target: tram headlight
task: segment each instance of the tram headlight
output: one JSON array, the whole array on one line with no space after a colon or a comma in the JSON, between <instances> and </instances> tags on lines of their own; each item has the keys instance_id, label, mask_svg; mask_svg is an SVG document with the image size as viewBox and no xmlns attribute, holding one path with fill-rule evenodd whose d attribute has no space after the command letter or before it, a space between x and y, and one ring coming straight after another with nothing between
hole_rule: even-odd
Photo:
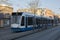
<instances>
[{"instance_id":1,"label":"tram headlight","mask_svg":"<svg viewBox=\"0 0 60 40\"><path fill-rule=\"evenodd\" d=\"M11 27L16 28L20 27L19 26L19 24L11 24Z\"/></svg>"}]
</instances>

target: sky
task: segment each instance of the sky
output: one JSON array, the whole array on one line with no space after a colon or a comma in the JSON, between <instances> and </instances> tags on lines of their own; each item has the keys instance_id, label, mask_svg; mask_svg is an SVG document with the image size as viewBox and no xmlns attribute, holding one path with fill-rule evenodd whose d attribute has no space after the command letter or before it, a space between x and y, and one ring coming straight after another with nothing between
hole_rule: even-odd
<instances>
[{"instance_id":1,"label":"sky","mask_svg":"<svg viewBox=\"0 0 60 40\"><path fill-rule=\"evenodd\" d=\"M56 13L54 14L60 14L60 0L39 0L39 4L38 7L41 8L46 8L50 9L54 12ZM29 3L33 0L8 0L9 3L13 5L11 5L14 9L14 11L17 11L18 9L25 8L29 8Z\"/></svg>"}]
</instances>

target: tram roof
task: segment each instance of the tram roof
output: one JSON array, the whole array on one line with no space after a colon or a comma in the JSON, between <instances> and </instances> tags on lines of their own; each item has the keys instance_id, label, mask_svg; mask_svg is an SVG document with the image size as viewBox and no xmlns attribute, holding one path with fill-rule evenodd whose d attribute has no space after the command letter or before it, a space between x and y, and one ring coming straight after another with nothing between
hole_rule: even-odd
<instances>
[{"instance_id":1,"label":"tram roof","mask_svg":"<svg viewBox=\"0 0 60 40\"><path fill-rule=\"evenodd\" d=\"M27 12L12 12L15 13L21 16L24 16L29 17L27 16L31 17L35 16L37 18L41 18L52 19L52 18L47 17L43 16L39 16L35 14ZM15 15L15 14L14 13L14 15Z\"/></svg>"},{"instance_id":2,"label":"tram roof","mask_svg":"<svg viewBox=\"0 0 60 40\"><path fill-rule=\"evenodd\" d=\"M47 17L43 16L39 16L32 13L24 12L23 13L23 17L24 15L27 16L31 16L29 17L35 16L37 18L43 18L52 20L52 18Z\"/></svg>"}]
</instances>

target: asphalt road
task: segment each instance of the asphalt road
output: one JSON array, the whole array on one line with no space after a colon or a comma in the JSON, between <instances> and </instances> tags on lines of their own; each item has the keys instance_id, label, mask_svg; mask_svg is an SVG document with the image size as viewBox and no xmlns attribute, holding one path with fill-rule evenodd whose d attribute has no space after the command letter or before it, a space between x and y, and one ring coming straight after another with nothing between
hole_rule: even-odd
<instances>
[{"instance_id":1,"label":"asphalt road","mask_svg":"<svg viewBox=\"0 0 60 40\"><path fill-rule=\"evenodd\" d=\"M57 26L57 27L50 29L49 29L42 31L29 35L22 37L20 36L31 33L34 31L22 32L16 33L12 33L10 27L2 29L0 29L0 40L14 40L12 39L17 40L60 40L60 26ZM14 39L15 38L17 39Z\"/></svg>"},{"instance_id":2,"label":"asphalt road","mask_svg":"<svg viewBox=\"0 0 60 40\"><path fill-rule=\"evenodd\" d=\"M7 29L7 27L5 28L0 29L0 40L13 40L15 38L23 36L28 34L33 33L33 31L29 31L16 33L12 33L12 32L9 26Z\"/></svg>"},{"instance_id":3,"label":"asphalt road","mask_svg":"<svg viewBox=\"0 0 60 40\"><path fill-rule=\"evenodd\" d=\"M60 40L60 26L57 26L57 27L50 29L43 31L37 33L24 37L16 39L17 40Z\"/></svg>"}]
</instances>

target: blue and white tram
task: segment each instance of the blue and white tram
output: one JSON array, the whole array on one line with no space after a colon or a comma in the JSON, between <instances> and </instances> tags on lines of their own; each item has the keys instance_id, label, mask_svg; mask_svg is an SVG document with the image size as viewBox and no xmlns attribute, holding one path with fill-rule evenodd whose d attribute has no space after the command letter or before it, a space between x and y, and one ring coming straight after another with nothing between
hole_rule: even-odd
<instances>
[{"instance_id":1,"label":"blue and white tram","mask_svg":"<svg viewBox=\"0 0 60 40\"><path fill-rule=\"evenodd\" d=\"M16 31L14 32L19 31L21 31L32 30L33 25L32 20L33 22L32 18L33 20L33 14L26 13L20 12L13 12L11 18L11 27L12 31ZM28 20L30 21L27 21Z\"/></svg>"},{"instance_id":2,"label":"blue and white tram","mask_svg":"<svg viewBox=\"0 0 60 40\"><path fill-rule=\"evenodd\" d=\"M34 14L23 12L13 12L11 18L11 28L13 32L24 31L33 30L33 27L34 23L33 25ZM42 28L43 28L43 24L45 27L44 27L45 29L46 25L48 25L52 23L51 21L50 23L50 19L42 17L36 16L35 15L36 21L36 27L34 27L35 29Z\"/></svg>"}]
</instances>

